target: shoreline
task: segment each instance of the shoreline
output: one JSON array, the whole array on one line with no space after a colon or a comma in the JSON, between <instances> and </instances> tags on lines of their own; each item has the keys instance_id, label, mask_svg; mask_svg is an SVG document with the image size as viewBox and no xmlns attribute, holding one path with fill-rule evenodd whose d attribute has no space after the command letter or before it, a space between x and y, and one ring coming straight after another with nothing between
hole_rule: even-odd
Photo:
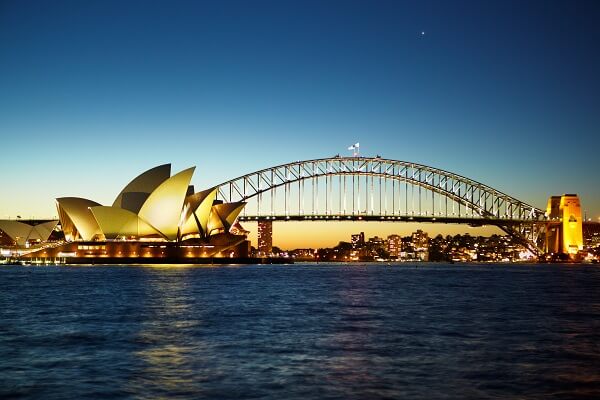
<instances>
[{"instance_id":1,"label":"shoreline","mask_svg":"<svg viewBox=\"0 0 600 400\"><path fill-rule=\"evenodd\" d=\"M55 258L7 258L4 265L100 265L146 265L150 264L154 265L171 264L206 265L215 265L238 264L248 265L259 264L293 264L294 260L280 257L271 258L251 257L220 257L200 258L192 257L188 258L172 257L140 257L134 258L112 257L59 257Z\"/></svg>"}]
</instances>

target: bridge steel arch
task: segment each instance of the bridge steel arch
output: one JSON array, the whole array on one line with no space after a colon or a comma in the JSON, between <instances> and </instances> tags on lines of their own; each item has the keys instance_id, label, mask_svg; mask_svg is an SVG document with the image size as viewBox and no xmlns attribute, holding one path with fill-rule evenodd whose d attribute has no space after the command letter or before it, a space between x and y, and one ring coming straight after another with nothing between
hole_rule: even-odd
<instances>
[{"instance_id":1,"label":"bridge steel arch","mask_svg":"<svg viewBox=\"0 0 600 400\"><path fill-rule=\"evenodd\" d=\"M337 157L292 162L253 172L217 185L217 198L226 202L258 200L258 208L255 215L242 215L241 220L278 219L301 219L308 220L349 218L371 220L397 214L395 203L390 211L382 206L382 193L388 182L409 185L413 188L418 188L418 209L413 200L410 212L407 204L403 213L419 221L468 223L472 225L495 225L519 240L535 254L542 252L541 239L546 220L544 211L528 204L480 182L445 170L417 163L373 157ZM327 200L332 201L331 193L334 177L340 177L336 190L343 191L344 201L349 194L352 199L352 207L340 206L335 212ZM260 205L262 199L269 191L272 195L279 190L284 192L284 209L282 213L275 213L273 196L268 210L262 211ZM304 211L300 206L306 182L311 185L312 211ZM431 208L423 213L421 188L431 193ZM315 211L314 203L321 197L325 202L325 212ZM436 210L435 195L446 200L445 212L441 203ZM450 215L447 200L455 203L459 206ZM291 214L290 205L297 202L299 210ZM348 189L346 182L351 177L352 193L345 193ZM291 198L292 185L297 186L293 202ZM318 195L319 186L324 186L325 194ZM379 207L374 206L375 196L379 196ZM366 209L359 206L363 195ZM356 184L354 177L358 178L358 188ZM358 192L358 206L355 200ZM408 197L408 185L405 192ZM324 180L324 185L318 184ZM363 184L361 193L361 179ZM371 202L369 211L369 197Z\"/></svg>"}]
</instances>

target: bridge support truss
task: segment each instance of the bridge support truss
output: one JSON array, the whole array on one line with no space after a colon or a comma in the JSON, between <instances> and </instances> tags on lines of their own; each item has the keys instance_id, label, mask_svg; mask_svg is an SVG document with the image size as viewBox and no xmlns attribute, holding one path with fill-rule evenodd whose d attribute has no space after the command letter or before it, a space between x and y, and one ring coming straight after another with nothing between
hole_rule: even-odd
<instances>
[{"instance_id":1,"label":"bridge support truss","mask_svg":"<svg viewBox=\"0 0 600 400\"><path fill-rule=\"evenodd\" d=\"M467 223L473 225L495 225L517 238L535 253L540 253L545 217L543 211L486 185L460 175L425 165L389 159L360 157L334 157L289 163L254 172L217 185L218 198L226 202L241 201L250 202L240 219L309 220L361 220L400 221L444 222Z\"/></svg>"}]
</instances>

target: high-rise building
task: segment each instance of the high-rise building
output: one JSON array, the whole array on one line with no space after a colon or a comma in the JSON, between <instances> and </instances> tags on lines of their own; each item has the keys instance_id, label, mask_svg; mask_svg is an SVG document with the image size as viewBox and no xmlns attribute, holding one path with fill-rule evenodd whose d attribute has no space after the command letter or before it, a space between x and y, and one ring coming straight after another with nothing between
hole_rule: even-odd
<instances>
[{"instance_id":1,"label":"high-rise building","mask_svg":"<svg viewBox=\"0 0 600 400\"><path fill-rule=\"evenodd\" d=\"M399 257L399 256L402 249L401 243L402 245L402 239L399 235L395 234L393 234L388 236L387 241L387 250L391 258L392 257Z\"/></svg>"},{"instance_id":2,"label":"high-rise building","mask_svg":"<svg viewBox=\"0 0 600 400\"><path fill-rule=\"evenodd\" d=\"M351 241L353 249L355 249L363 247L365 243L365 237L364 232L360 232L359 234L352 234L351 237Z\"/></svg>"},{"instance_id":3,"label":"high-rise building","mask_svg":"<svg viewBox=\"0 0 600 400\"><path fill-rule=\"evenodd\" d=\"M412 246L414 250L416 256L423 261L427 261L429 257L429 238L427 233L419 229L415 232L412 233L411 238Z\"/></svg>"},{"instance_id":4,"label":"high-rise building","mask_svg":"<svg viewBox=\"0 0 600 400\"><path fill-rule=\"evenodd\" d=\"M372 249L378 248L382 248L386 247L384 246L385 242L384 239L377 236L373 236L375 237L370 238L368 242L370 248L374 248Z\"/></svg>"},{"instance_id":5,"label":"high-rise building","mask_svg":"<svg viewBox=\"0 0 600 400\"><path fill-rule=\"evenodd\" d=\"M415 232L413 232L411 236L413 247L416 249L427 249L428 247L428 242L429 238L427 233L419 229Z\"/></svg>"},{"instance_id":6,"label":"high-rise building","mask_svg":"<svg viewBox=\"0 0 600 400\"><path fill-rule=\"evenodd\" d=\"M264 220L258 222L258 251L260 255L268 255L272 253L272 220Z\"/></svg>"}]
</instances>

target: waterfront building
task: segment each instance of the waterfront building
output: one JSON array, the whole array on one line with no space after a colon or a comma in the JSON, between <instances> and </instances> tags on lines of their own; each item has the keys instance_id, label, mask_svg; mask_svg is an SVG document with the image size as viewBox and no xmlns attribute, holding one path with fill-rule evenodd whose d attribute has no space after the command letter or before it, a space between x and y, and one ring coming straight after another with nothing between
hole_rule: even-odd
<instances>
[{"instance_id":1,"label":"waterfront building","mask_svg":"<svg viewBox=\"0 0 600 400\"><path fill-rule=\"evenodd\" d=\"M266 256L270 255L273 251L272 244L272 228L273 222L270 220L262 220L258 222L257 240L258 242L258 252L260 256Z\"/></svg>"}]
</instances>

